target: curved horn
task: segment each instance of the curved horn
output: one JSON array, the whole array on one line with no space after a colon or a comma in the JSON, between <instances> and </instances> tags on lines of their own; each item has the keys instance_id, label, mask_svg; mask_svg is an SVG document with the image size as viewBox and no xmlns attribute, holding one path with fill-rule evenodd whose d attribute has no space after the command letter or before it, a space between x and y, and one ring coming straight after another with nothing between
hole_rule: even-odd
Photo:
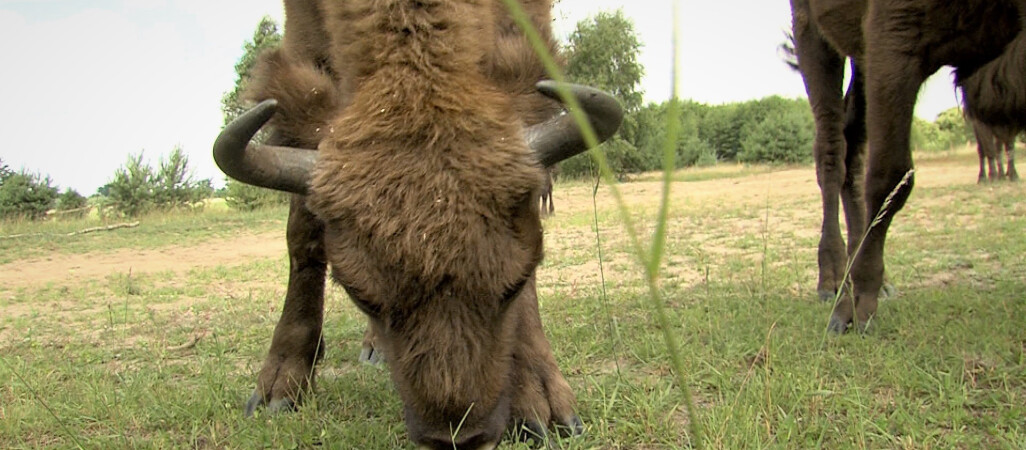
<instances>
[{"instance_id":1,"label":"curved horn","mask_svg":"<svg viewBox=\"0 0 1026 450\"><path fill-rule=\"evenodd\" d=\"M311 173L318 153L312 150L256 144L251 146L249 142L256 133L276 113L277 105L276 100L266 100L236 118L224 128L214 143L213 154L215 162L226 175L241 182L262 187L300 194L306 194Z\"/></svg>"},{"instance_id":2,"label":"curved horn","mask_svg":"<svg viewBox=\"0 0 1026 450\"><path fill-rule=\"evenodd\" d=\"M563 114L544 123L532 126L525 131L525 136L530 147L534 150L543 166L547 167L588 150L579 127L570 114ZM566 87L579 102L590 122L600 143L611 137L618 130L623 118L623 109L617 100L611 95L595 88L567 83ZM535 84L538 91L548 97L561 101L558 92L560 83L547 80Z\"/></svg>"}]
</instances>

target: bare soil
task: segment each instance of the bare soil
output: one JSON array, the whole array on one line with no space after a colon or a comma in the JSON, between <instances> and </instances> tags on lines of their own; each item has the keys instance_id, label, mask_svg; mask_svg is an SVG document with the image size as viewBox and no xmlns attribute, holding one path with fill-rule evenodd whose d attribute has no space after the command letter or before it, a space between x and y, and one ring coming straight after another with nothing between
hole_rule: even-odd
<instances>
[{"instance_id":1,"label":"bare soil","mask_svg":"<svg viewBox=\"0 0 1026 450\"><path fill-rule=\"evenodd\" d=\"M40 259L21 261L0 265L0 290L46 284L52 282L86 281L92 279L101 279L114 273L140 273L166 271L184 272L193 268L235 264L263 258L279 258L286 254L284 234L280 232L259 234L248 234L229 239L213 240L190 246L169 246L153 249L122 249L110 252L60 255L53 255Z\"/></svg>"}]
</instances>

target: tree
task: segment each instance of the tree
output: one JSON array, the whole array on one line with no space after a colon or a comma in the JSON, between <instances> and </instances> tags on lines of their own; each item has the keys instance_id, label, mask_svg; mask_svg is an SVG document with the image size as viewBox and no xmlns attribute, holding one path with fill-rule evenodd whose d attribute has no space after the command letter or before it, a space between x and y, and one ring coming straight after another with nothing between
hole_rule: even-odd
<instances>
[{"instance_id":1,"label":"tree","mask_svg":"<svg viewBox=\"0 0 1026 450\"><path fill-rule=\"evenodd\" d=\"M116 170L113 179L105 186L107 193L101 209L101 214L115 213L131 217L140 215L151 207L154 194L155 176L151 167L143 162L143 151L135 155L129 155L125 164Z\"/></svg>"},{"instance_id":2,"label":"tree","mask_svg":"<svg viewBox=\"0 0 1026 450\"><path fill-rule=\"evenodd\" d=\"M60 211L65 211L78 209L86 207L88 203L87 199L72 188L66 188L64 192L59 195L56 200L56 208Z\"/></svg>"},{"instance_id":3,"label":"tree","mask_svg":"<svg viewBox=\"0 0 1026 450\"><path fill-rule=\"evenodd\" d=\"M202 205L202 201L211 195L213 191L210 180L193 180L188 164L188 160L181 148L176 147L167 158L160 158L158 169L154 170L150 165L143 162L143 152L129 156L125 164L115 171L112 181L98 190L106 193L101 210L101 214L112 214L134 217L153 209L172 209Z\"/></svg>"},{"instance_id":4,"label":"tree","mask_svg":"<svg viewBox=\"0 0 1026 450\"><path fill-rule=\"evenodd\" d=\"M13 171L4 163L2 159L0 159L0 183L9 176L13 174Z\"/></svg>"},{"instance_id":5,"label":"tree","mask_svg":"<svg viewBox=\"0 0 1026 450\"><path fill-rule=\"evenodd\" d=\"M603 144L599 151L605 152L616 177L623 179L629 174L653 169L653 161L638 150L638 142L640 131L639 119L635 116L641 105L642 97L638 89L644 70L637 58L641 45L634 30L633 23L619 10L614 13L601 12L591 18L578 22L575 31L571 34L565 51L567 76L573 82L588 85L608 91L618 98L623 105L626 113L619 134ZM561 174L569 176L581 176L591 173L589 156L581 155L564 162L561 166Z\"/></svg>"},{"instance_id":6,"label":"tree","mask_svg":"<svg viewBox=\"0 0 1026 450\"><path fill-rule=\"evenodd\" d=\"M953 107L941 112L936 118L934 122L939 130L949 134L950 139L953 144L960 144L975 140L975 135L973 131L972 126L963 113L961 108L957 107Z\"/></svg>"},{"instance_id":7,"label":"tree","mask_svg":"<svg viewBox=\"0 0 1026 450\"><path fill-rule=\"evenodd\" d=\"M260 53L266 49L279 47L283 37L276 22L268 16L264 16L257 25L251 40L244 42L243 47L243 54L234 66L237 77L233 89L222 96L222 110L224 117L224 125L228 124L245 110L241 97L251 72Z\"/></svg>"},{"instance_id":8,"label":"tree","mask_svg":"<svg viewBox=\"0 0 1026 450\"><path fill-rule=\"evenodd\" d=\"M637 90L644 72L643 67L637 60L641 45L634 30L634 25L619 9L614 13L601 12L590 19L583 20L577 23L575 31L570 35L566 53L566 72L570 80L609 91L619 99L628 113L636 111L641 105L642 99L641 93Z\"/></svg>"},{"instance_id":9,"label":"tree","mask_svg":"<svg viewBox=\"0 0 1026 450\"><path fill-rule=\"evenodd\" d=\"M53 208L57 194L57 188L52 186L50 177L37 174L29 173L24 170L17 172L12 171L0 162L0 206L0 217L22 217L34 220L44 218L48 210Z\"/></svg>"},{"instance_id":10,"label":"tree","mask_svg":"<svg viewBox=\"0 0 1026 450\"><path fill-rule=\"evenodd\" d=\"M225 93L222 99L222 109L225 125L230 122L245 110L241 97L258 56L261 52L280 46L283 37L276 22L266 15L258 24L251 39L243 44L243 54L237 62L235 68L237 76L233 89ZM225 190L227 194L226 201L229 206L238 209L249 210L269 205L285 204L288 200L288 194L239 182L231 179L226 179ZM261 132L255 138L256 142L264 141L266 137L265 133Z\"/></svg>"},{"instance_id":11,"label":"tree","mask_svg":"<svg viewBox=\"0 0 1026 450\"><path fill-rule=\"evenodd\" d=\"M755 123L747 131L742 139L742 150L737 156L738 161L747 163L762 162L785 163L799 163L812 161L812 146L814 129L812 121L808 114L804 114L800 111L792 109L781 113L768 116L762 120Z\"/></svg>"},{"instance_id":12,"label":"tree","mask_svg":"<svg viewBox=\"0 0 1026 450\"><path fill-rule=\"evenodd\" d=\"M197 205L212 194L213 190L209 180L193 180L191 171L188 167L188 158L180 147L175 147L166 160L162 158L159 164L159 168L155 173L153 199L154 204L159 207L166 208L187 207Z\"/></svg>"}]
</instances>

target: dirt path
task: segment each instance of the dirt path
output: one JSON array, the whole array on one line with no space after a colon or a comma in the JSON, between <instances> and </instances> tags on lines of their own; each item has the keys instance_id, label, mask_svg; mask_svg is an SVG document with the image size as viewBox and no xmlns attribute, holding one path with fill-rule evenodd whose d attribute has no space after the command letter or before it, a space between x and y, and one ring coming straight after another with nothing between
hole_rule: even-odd
<instances>
[{"instance_id":1,"label":"dirt path","mask_svg":"<svg viewBox=\"0 0 1026 450\"><path fill-rule=\"evenodd\" d=\"M40 259L22 261L0 265L0 288L13 288L65 281L79 281L100 278L116 273L139 273L163 271L184 272L192 268L225 265L262 258L278 258L287 254L283 232L244 235L228 240L214 240L187 247L173 246L157 249L123 249L111 252L64 255L55 255Z\"/></svg>"},{"instance_id":2,"label":"dirt path","mask_svg":"<svg viewBox=\"0 0 1026 450\"><path fill-rule=\"evenodd\" d=\"M170 271L183 272L193 268L225 265L262 258L279 258L286 254L285 240L281 231L212 241L186 247L174 246L150 250L123 249L111 252L68 255L55 255L45 258L0 265L0 289L30 286L63 281L78 281L101 278L114 273ZM675 184L673 193L674 202L704 203L709 202L738 205L745 204L763 205L775 198L816 197L818 193L814 172L809 168L798 168L736 178L727 178ZM915 188L968 184L975 184L975 168L965 162L965 158L934 160L926 159L919 161ZM582 186L556 190L557 215L591 212L591 188ZM622 185L622 193L630 205L651 205L658 202L659 182L636 182ZM607 189L600 189L599 203L612 202ZM719 167L710 170L729 171L736 169L728 167ZM818 200L811 207L819 207Z\"/></svg>"}]
</instances>

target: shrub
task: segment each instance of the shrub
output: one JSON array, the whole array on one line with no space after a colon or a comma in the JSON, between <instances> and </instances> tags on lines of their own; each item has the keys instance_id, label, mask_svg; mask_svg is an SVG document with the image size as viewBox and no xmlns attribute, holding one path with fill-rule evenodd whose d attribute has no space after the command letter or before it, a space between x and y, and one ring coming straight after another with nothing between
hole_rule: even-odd
<instances>
[{"instance_id":1,"label":"shrub","mask_svg":"<svg viewBox=\"0 0 1026 450\"><path fill-rule=\"evenodd\" d=\"M811 122L806 115L794 110L789 110L780 115L769 116L747 130L741 142L741 151L737 156L738 161L749 163L801 163L811 161L812 157L812 144L814 132Z\"/></svg>"},{"instance_id":2,"label":"shrub","mask_svg":"<svg viewBox=\"0 0 1026 450\"><path fill-rule=\"evenodd\" d=\"M76 191L70 188L68 188L56 198L56 210L63 213L68 217L84 217L88 211L88 200Z\"/></svg>"},{"instance_id":3,"label":"shrub","mask_svg":"<svg viewBox=\"0 0 1026 450\"><path fill-rule=\"evenodd\" d=\"M134 217L153 209L169 209L201 206L203 200L211 195L213 191L210 180L193 180L188 167L188 160L180 148L175 148L166 160L162 158L156 171L143 161L143 153L129 156L125 164L116 170L112 181L99 190L105 194L100 211L102 215L116 215Z\"/></svg>"},{"instance_id":4,"label":"shrub","mask_svg":"<svg viewBox=\"0 0 1026 450\"><path fill-rule=\"evenodd\" d=\"M46 216L46 212L54 206L58 191L56 187L51 186L51 179L47 176L28 173L24 171L18 172L12 172L5 169L0 176L0 216L7 218L14 217L23 217L34 220L41 219Z\"/></svg>"},{"instance_id":5,"label":"shrub","mask_svg":"<svg viewBox=\"0 0 1026 450\"><path fill-rule=\"evenodd\" d=\"M287 204L290 198L289 194L275 190L258 187L239 182L234 180L228 179L225 186L225 202L231 208L244 211L248 211L271 206Z\"/></svg>"},{"instance_id":6,"label":"shrub","mask_svg":"<svg viewBox=\"0 0 1026 450\"><path fill-rule=\"evenodd\" d=\"M620 180L626 180L630 174L642 172L655 167L655 163L650 156L645 154L617 135L600 145L598 150L604 152L614 175ZM569 178L579 178L593 176L598 172L598 168L591 160L591 156L586 153L570 158L560 164L560 175Z\"/></svg>"}]
</instances>

